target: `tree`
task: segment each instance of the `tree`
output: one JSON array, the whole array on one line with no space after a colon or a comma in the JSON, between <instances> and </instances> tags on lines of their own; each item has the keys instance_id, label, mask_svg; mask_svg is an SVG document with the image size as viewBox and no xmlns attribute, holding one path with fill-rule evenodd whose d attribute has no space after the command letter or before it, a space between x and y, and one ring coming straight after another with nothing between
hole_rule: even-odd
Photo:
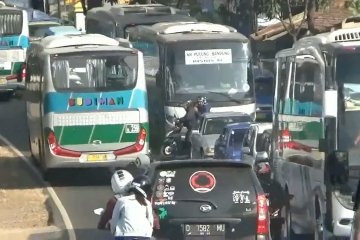
<instances>
[{"instance_id":1,"label":"tree","mask_svg":"<svg viewBox=\"0 0 360 240\"><path fill-rule=\"evenodd\" d=\"M102 5L102 0L81 0L82 8L85 15L86 15L87 11L93 8L97 7L101 7ZM118 0L106 0L104 1L111 4L111 5L119 3L118 2Z\"/></svg>"},{"instance_id":2,"label":"tree","mask_svg":"<svg viewBox=\"0 0 360 240\"><path fill-rule=\"evenodd\" d=\"M352 11L353 15L359 15L360 13L360 0L352 0L351 4L350 5L349 9Z\"/></svg>"},{"instance_id":3,"label":"tree","mask_svg":"<svg viewBox=\"0 0 360 240\"><path fill-rule=\"evenodd\" d=\"M270 19L276 18L280 20L284 29L292 36L294 41L296 41L302 28L304 23L307 22L310 33L315 34L317 33L314 22L316 11L329 5L332 0L255 0L255 7L257 14L264 14Z\"/></svg>"}]
</instances>

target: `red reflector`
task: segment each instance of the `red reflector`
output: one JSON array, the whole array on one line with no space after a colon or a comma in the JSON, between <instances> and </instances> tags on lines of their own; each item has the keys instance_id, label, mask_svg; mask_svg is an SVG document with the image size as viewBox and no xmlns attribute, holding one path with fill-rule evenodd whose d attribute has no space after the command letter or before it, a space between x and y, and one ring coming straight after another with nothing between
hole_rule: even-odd
<instances>
[{"instance_id":1,"label":"red reflector","mask_svg":"<svg viewBox=\"0 0 360 240\"><path fill-rule=\"evenodd\" d=\"M17 75L9 75L11 76L7 76L6 79L7 80L16 80L17 79Z\"/></svg>"},{"instance_id":2,"label":"red reflector","mask_svg":"<svg viewBox=\"0 0 360 240\"><path fill-rule=\"evenodd\" d=\"M265 235L269 233L269 220L268 215L269 217L268 208L268 201L265 194L263 194L257 196L257 234L260 235Z\"/></svg>"},{"instance_id":3,"label":"red reflector","mask_svg":"<svg viewBox=\"0 0 360 240\"><path fill-rule=\"evenodd\" d=\"M22 67L21 77L23 81L24 79L25 81L26 75L26 67L25 63Z\"/></svg>"},{"instance_id":4,"label":"red reflector","mask_svg":"<svg viewBox=\"0 0 360 240\"><path fill-rule=\"evenodd\" d=\"M143 128L141 128L141 129L138 136L136 141L135 144L132 145L124 148L123 149L115 150L113 154L117 156L124 155L141 151L144 147L146 139L146 130Z\"/></svg>"},{"instance_id":5,"label":"red reflector","mask_svg":"<svg viewBox=\"0 0 360 240\"><path fill-rule=\"evenodd\" d=\"M56 138L55 134L51 131L49 134L48 139L49 148L54 155L68 157L79 157L81 156L81 152L72 151L72 150L65 149L59 146L57 141Z\"/></svg>"}]
</instances>

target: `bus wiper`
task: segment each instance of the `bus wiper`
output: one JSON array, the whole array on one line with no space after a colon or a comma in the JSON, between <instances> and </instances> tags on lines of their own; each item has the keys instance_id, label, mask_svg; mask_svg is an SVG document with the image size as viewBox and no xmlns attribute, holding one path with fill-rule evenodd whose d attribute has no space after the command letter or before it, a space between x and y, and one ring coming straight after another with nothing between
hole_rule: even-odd
<instances>
[{"instance_id":1,"label":"bus wiper","mask_svg":"<svg viewBox=\"0 0 360 240\"><path fill-rule=\"evenodd\" d=\"M179 202L192 202L207 203L213 206L215 210L216 208L217 210L218 206L216 204L211 201L202 199L176 199L172 201Z\"/></svg>"},{"instance_id":2,"label":"bus wiper","mask_svg":"<svg viewBox=\"0 0 360 240\"><path fill-rule=\"evenodd\" d=\"M248 100L250 99L248 98L241 100L236 99L230 96L226 93L212 91L208 91L206 92L216 94L227 97L230 101L240 104L245 104L243 103L247 101L246 100Z\"/></svg>"}]
</instances>

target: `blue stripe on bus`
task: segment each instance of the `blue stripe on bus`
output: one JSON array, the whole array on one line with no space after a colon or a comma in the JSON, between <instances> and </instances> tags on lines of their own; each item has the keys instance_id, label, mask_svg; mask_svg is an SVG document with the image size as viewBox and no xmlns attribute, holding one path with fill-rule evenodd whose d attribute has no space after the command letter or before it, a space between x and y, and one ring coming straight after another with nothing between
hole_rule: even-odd
<instances>
[{"instance_id":1,"label":"blue stripe on bus","mask_svg":"<svg viewBox=\"0 0 360 240\"><path fill-rule=\"evenodd\" d=\"M12 36L4 36L0 37L0 49L4 48L15 47L28 48L29 46L29 38L23 35L16 35ZM5 42L8 45L4 45Z\"/></svg>"},{"instance_id":2,"label":"blue stripe on bus","mask_svg":"<svg viewBox=\"0 0 360 240\"><path fill-rule=\"evenodd\" d=\"M130 108L140 108L147 109L148 105L147 94L144 90L136 89L132 90L113 92L82 93L74 92L69 92L65 93L59 92L51 92L46 94L44 102L44 114L52 112L67 112L96 111L122 110ZM129 103L132 96L132 104Z\"/></svg>"}]
</instances>

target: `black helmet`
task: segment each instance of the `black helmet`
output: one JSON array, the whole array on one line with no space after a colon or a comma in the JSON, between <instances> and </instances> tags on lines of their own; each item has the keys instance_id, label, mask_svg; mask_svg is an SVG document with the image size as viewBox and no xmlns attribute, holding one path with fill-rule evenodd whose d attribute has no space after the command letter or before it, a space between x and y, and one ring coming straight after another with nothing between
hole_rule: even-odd
<instances>
[{"instance_id":1,"label":"black helmet","mask_svg":"<svg viewBox=\"0 0 360 240\"><path fill-rule=\"evenodd\" d=\"M206 97L201 96L200 95L197 99L198 104L200 105L204 105L208 102L207 101Z\"/></svg>"},{"instance_id":2,"label":"black helmet","mask_svg":"<svg viewBox=\"0 0 360 240\"><path fill-rule=\"evenodd\" d=\"M130 190L133 190L141 194L146 198L151 194L151 185L150 180L147 176L143 175L141 175L136 177L135 177L132 182L130 188Z\"/></svg>"}]
</instances>

